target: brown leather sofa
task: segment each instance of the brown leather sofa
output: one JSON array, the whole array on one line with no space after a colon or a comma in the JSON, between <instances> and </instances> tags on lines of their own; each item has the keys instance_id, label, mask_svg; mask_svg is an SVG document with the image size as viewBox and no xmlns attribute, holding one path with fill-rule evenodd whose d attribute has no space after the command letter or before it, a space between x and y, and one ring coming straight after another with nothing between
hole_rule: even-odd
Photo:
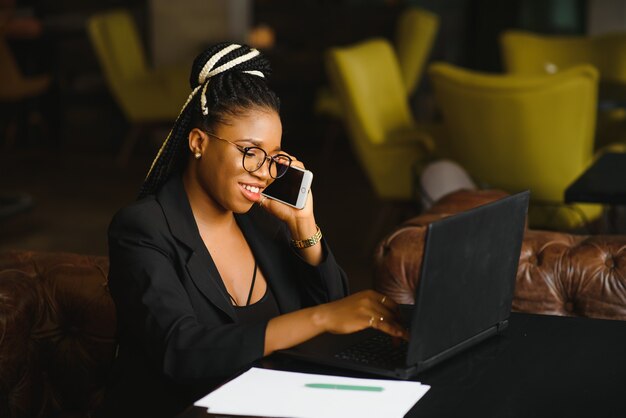
<instances>
[{"instance_id":1,"label":"brown leather sofa","mask_svg":"<svg viewBox=\"0 0 626 418\"><path fill-rule=\"evenodd\" d=\"M22 251L0 252L0 417L12 418L39 417L87 417L101 401L105 381L113 360L115 345L115 309L107 288L108 258L62 253L41 253Z\"/></svg>"},{"instance_id":2,"label":"brown leather sofa","mask_svg":"<svg viewBox=\"0 0 626 418\"><path fill-rule=\"evenodd\" d=\"M520 258L513 304L513 311L568 316L581 316L597 318L626 320L626 235L581 235L526 229ZM489 202L507 194L501 191L488 190L484 191L459 191L443 197L428 211L403 223L393 231L377 246L375 256L375 287L398 302L412 304L414 300L414 290L419 280L425 235L428 224L435 220Z\"/></svg>"}]
</instances>

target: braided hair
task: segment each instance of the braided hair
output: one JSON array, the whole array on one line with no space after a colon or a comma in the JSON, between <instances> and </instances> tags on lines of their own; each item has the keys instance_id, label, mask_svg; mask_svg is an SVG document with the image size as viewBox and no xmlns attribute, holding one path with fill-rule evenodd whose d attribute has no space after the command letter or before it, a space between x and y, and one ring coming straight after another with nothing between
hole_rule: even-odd
<instances>
[{"instance_id":1,"label":"braided hair","mask_svg":"<svg viewBox=\"0 0 626 418\"><path fill-rule=\"evenodd\" d=\"M248 46L229 43L220 43L209 48L196 57L193 63L190 77L191 93L175 122L168 136L160 148L140 189L139 198L155 193L173 174L181 172L185 167L189 159L188 140L189 132L195 127L212 132L218 124L224 123L226 119L242 114L253 108L263 108L279 112L280 102L277 96L266 84L265 78L271 71L268 61L255 49Z\"/></svg>"}]
</instances>

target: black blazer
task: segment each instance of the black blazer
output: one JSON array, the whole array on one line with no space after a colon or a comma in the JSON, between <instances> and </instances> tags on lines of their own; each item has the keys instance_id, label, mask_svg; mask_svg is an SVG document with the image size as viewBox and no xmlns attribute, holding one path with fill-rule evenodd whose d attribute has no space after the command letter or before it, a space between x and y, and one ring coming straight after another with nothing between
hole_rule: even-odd
<instances>
[{"instance_id":1,"label":"black blazer","mask_svg":"<svg viewBox=\"0 0 626 418\"><path fill-rule=\"evenodd\" d=\"M111 385L106 395L102 416L174 416L217 384L263 356L266 320L251 324L238 324L227 292L214 263L200 236L181 178L175 177L166 183L157 194L139 201L121 210L115 215L109 228L109 250L110 262L109 287L116 306L118 325L119 350ZM323 241L324 261L315 267L305 263L290 246L285 224L255 206L248 214L234 215L274 295L281 313L287 313L301 308L334 300L347 295L347 279Z\"/></svg>"}]
</instances>

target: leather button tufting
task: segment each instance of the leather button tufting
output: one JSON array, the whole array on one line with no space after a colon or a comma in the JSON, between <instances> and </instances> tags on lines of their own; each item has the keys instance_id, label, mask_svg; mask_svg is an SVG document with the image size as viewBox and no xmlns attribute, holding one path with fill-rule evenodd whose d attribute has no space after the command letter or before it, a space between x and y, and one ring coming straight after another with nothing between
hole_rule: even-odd
<instances>
[{"instance_id":1,"label":"leather button tufting","mask_svg":"<svg viewBox=\"0 0 626 418\"><path fill-rule=\"evenodd\" d=\"M616 267L616 264L614 259L612 256L608 256L605 260L605 264L607 268L612 269Z\"/></svg>"},{"instance_id":2,"label":"leather button tufting","mask_svg":"<svg viewBox=\"0 0 626 418\"><path fill-rule=\"evenodd\" d=\"M564 308L568 313L573 313L574 311L574 304L570 301L569 301L565 303Z\"/></svg>"}]
</instances>

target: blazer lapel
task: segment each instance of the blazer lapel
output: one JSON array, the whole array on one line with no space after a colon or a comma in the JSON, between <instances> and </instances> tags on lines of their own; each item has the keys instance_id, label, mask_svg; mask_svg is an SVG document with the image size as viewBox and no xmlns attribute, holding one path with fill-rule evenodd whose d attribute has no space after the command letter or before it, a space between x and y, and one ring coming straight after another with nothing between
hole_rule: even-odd
<instances>
[{"instance_id":1,"label":"blazer lapel","mask_svg":"<svg viewBox=\"0 0 626 418\"><path fill-rule=\"evenodd\" d=\"M236 320L236 313L231 303L227 292L217 269L206 248L204 248L204 255L202 250L192 252L186 266L188 272L193 282L203 295L234 321Z\"/></svg>"},{"instance_id":2,"label":"blazer lapel","mask_svg":"<svg viewBox=\"0 0 626 418\"><path fill-rule=\"evenodd\" d=\"M168 181L158 193L157 198L162 208L173 236L191 250L186 262L186 268L192 281L199 290L206 298L234 321L236 320L236 314L222 280L213 261L200 236L181 178L177 176Z\"/></svg>"}]
</instances>

